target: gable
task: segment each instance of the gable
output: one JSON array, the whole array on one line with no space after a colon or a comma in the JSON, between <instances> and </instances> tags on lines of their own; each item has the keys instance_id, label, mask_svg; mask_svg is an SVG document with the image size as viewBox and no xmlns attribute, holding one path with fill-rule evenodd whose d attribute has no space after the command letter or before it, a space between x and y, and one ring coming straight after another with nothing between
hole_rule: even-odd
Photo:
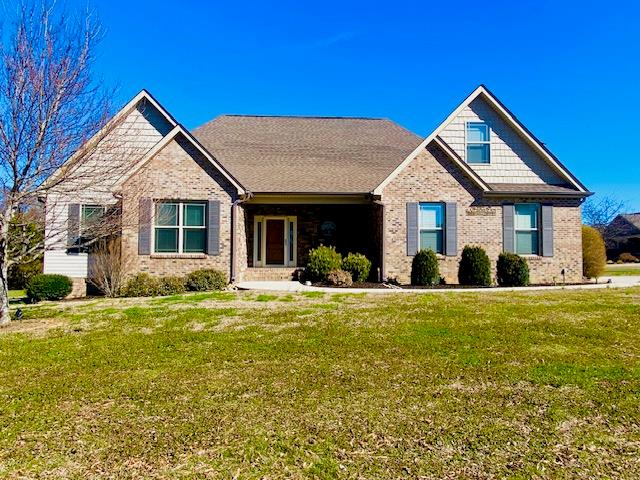
<instances>
[{"instance_id":1,"label":"gable","mask_svg":"<svg viewBox=\"0 0 640 480\"><path fill-rule=\"evenodd\" d=\"M558 185L567 183L528 142L480 95L463 108L438 135L466 162L466 122L483 122L489 126L490 132L491 151L489 164L468 164L486 183L542 183Z\"/></svg>"}]
</instances>

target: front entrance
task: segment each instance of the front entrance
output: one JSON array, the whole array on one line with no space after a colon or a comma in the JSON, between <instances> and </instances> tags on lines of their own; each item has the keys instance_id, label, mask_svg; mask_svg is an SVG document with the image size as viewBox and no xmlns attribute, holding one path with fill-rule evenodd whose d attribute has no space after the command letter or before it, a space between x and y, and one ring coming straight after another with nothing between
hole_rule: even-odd
<instances>
[{"instance_id":1,"label":"front entrance","mask_svg":"<svg viewBox=\"0 0 640 480\"><path fill-rule=\"evenodd\" d=\"M278 266L287 267L296 266L297 235L297 224L296 217L274 216L256 216L254 223L255 240L254 245L254 266Z\"/></svg>"}]
</instances>

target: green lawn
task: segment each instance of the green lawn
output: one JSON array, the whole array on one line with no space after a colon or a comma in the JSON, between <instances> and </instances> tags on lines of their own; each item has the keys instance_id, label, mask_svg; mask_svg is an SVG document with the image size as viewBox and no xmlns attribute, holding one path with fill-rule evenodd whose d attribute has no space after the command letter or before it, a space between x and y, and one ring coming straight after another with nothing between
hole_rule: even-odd
<instances>
[{"instance_id":1,"label":"green lawn","mask_svg":"<svg viewBox=\"0 0 640 480\"><path fill-rule=\"evenodd\" d=\"M605 269L605 276L636 276L640 275L640 264L608 264Z\"/></svg>"},{"instance_id":2,"label":"green lawn","mask_svg":"<svg viewBox=\"0 0 640 480\"><path fill-rule=\"evenodd\" d=\"M24 306L25 319L0 331L0 478L474 478L513 476L517 478L636 477L640 469L640 288L581 291L373 296L232 293L187 295L145 300L93 300Z\"/></svg>"}]
</instances>

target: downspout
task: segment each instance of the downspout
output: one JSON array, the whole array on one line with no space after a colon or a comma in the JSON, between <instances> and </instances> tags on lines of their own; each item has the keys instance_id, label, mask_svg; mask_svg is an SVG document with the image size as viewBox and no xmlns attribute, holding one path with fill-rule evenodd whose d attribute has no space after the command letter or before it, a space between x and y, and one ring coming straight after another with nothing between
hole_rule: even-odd
<instances>
[{"instance_id":1,"label":"downspout","mask_svg":"<svg viewBox=\"0 0 640 480\"><path fill-rule=\"evenodd\" d=\"M232 204L231 211L231 217L230 221L231 225L230 232L231 237L230 240L231 247L230 272L230 283L233 284L236 282L237 272L237 267L236 263L237 255L236 248L237 244L236 239L236 225L237 209L239 205L251 199L254 195L248 191L244 195L235 200Z\"/></svg>"}]
</instances>

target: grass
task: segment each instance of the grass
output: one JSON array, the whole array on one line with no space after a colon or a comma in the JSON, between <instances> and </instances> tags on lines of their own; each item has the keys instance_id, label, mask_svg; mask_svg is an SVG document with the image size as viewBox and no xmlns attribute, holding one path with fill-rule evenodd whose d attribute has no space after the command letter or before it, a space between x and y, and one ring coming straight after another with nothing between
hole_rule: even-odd
<instances>
[{"instance_id":1,"label":"grass","mask_svg":"<svg viewBox=\"0 0 640 480\"><path fill-rule=\"evenodd\" d=\"M605 269L604 276L636 276L640 275L640 264L608 264Z\"/></svg>"},{"instance_id":2,"label":"grass","mask_svg":"<svg viewBox=\"0 0 640 480\"><path fill-rule=\"evenodd\" d=\"M24 306L25 319L0 331L0 478L466 478L491 477L540 478L635 477L640 468L640 288L603 290L473 294L368 295L269 295L269 299L247 292L219 295L196 294L158 299L95 300Z\"/></svg>"}]
</instances>

